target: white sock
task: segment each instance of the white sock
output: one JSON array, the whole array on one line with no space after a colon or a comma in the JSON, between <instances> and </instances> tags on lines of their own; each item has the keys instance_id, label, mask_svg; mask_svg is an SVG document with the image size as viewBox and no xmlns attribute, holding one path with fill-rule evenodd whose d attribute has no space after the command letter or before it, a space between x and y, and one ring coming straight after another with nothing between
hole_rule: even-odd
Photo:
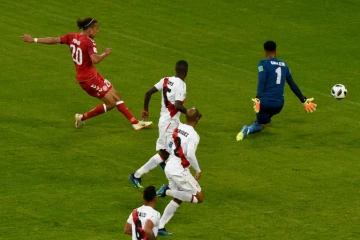
<instances>
[{"instance_id":1,"label":"white sock","mask_svg":"<svg viewBox=\"0 0 360 240\"><path fill-rule=\"evenodd\" d=\"M163 160L159 154L157 154L155 155L149 159L150 160L146 163L139 169L135 172L134 176L137 178L141 178L142 176L143 175L147 173L153 169L157 167L157 165L164 161Z\"/></svg>"},{"instance_id":2,"label":"white sock","mask_svg":"<svg viewBox=\"0 0 360 240\"><path fill-rule=\"evenodd\" d=\"M173 216L175 212L179 206L175 201L171 200L169 204L166 207L162 216L160 220L159 229L164 228L165 226Z\"/></svg>"},{"instance_id":3,"label":"white sock","mask_svg":"<svg viewBox=\"0 0 360 240\"><path fill-rule=\"evenodd\" d=\"M171 196L182 201L184 201L192 203L198 203L198 200L195 195L192 195L191 193L183 191L171 190L167 190L166 193L167 196Z\"/></svg>"}]
</instances>

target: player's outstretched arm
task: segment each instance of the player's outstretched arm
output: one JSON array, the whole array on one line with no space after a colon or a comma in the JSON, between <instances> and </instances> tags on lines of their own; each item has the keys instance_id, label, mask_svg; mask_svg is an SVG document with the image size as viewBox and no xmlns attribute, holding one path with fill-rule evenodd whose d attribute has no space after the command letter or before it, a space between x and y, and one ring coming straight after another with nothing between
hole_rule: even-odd
<instances>
[{"instance_id":1,"label":"player's outstretched arm","mask_svg":"<svg viewBox=\"0 0 360 240\"><path fill-rule=\"evenodd\" d=\"M99 55L100 54L92 54L90 57L92 61L93 64L97 64L101 62L105 57L111 53L111 49L110 48L106 48L103 53Z\"/></svg>"},{"instance_id":2,"label":"player's outstretched arm","mask_svg":"<svg viewBox=\"0 0 360 240\"><path fill-rule=\"evenodd\" d=\"M38 38L34 38L27 34L24 34L24 35L20 37L25 41L23 42L34 43L38 43L47 44L49 45L61 43L60 37L54 37Z\"/></svg>"},{"instance_id":3,"label":"player's outstretched arm","mask_svg":"<svg viewBox=\"0 0 360 240\"><path fill-rule=\"evenodd\" d=\"M175 102L175 106L176 110L177 110L185 114L186 114L187 110L183 105L183 102L181 101L176 100Z\"/></svg>"},{"instance_id":4,"label":"player's outstretched arm","mask_svg":"<svg viewBox=\"0 0 360 240\"><path fill-rule=\"evenodd\" d=\"M131 235L132 235L132 225L128 222L126 222L126 224L124 228L124 234Z\"/></svg>"},{"instance_id":5,"label":"player's outstretched arm","mask_svg":"<svg viewBox=\"0 0 360 240\"><path fill-rule=\"evenodd\" d=\"M146 235L149 240L155 240L157 239L154 234L153 230L152 230L154 226L154 223L149 219L148 219L145 224L145 228L143 229Z\"/></svg>"},{"instance_id":6,"label":"player's outstretched arm","mask_svg":"<svg viewBox=\"0 0 360 240\"><path fill-rule=\"evenodd\" d=\"M142 113L142 118L145 119L147 118L149 114L148 111L149 102L150 102L152 94L153 94L159 91L155 86L153 87L146 92L144 100L144 107Z\"/></svg>"},{"instance_id":7,"label":"player's outstretched arm","mask_svg":"<svg viewBox=\"0 0 360 240\"><path fill-rule=\"evenodd\" d=\"M302 93L298 86L293 79L291 74L290 70L289 70L286 76L286 80L294 94L298 97L301 102L302 102L306 112L309 113L316 111L316 109L317 105L311 101L315 100L313 99L315 98L306 98Z\"/></svg>"}]
</instances>

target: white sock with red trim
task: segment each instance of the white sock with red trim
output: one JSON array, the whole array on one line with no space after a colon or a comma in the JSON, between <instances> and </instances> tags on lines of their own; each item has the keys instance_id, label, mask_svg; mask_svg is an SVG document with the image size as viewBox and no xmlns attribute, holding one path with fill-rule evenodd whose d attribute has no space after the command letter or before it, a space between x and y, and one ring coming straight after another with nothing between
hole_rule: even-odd
<instances>
[{"instance_id":1,"label":"white sock with red trim","mask_svg":"<svg viewBox=\"0 0 360 240\"><path fill-rule=\"evenodd\" d=\"M162 216L160 220L159 227L159 229L161 229L165 227L165 226L173 216L175 212L180 205L175 202L176 201L171 200L169 204L166 207Z\"/></svg>"},{"instance_id":2,"label":"white sock with red trim","mask_svg":"<svg viewBox=\"0 0 360 240\"><path fill-rule=\"evenodd\" d=\"M141 168L136 171L134 175L136 178L140 178L145 174L157 167L157 165L164 161L163 160L160 155L161 154L157 154L153 156L152 156L147 163L144 164Z\"/></svg>"},{"instance_id":3,"label":"white sock with red trim","mask_svg":"<svg viewBox=\"0 0 360 240\"><path fill-rule=\"evenodd\" d=\"M171 190L166 190L166 194L167 196L171 196L182 201L184 201L192 203L198 203L198 200L195 195L192 195L191 193L183 191Z\"/></svg>"}]
</instances>

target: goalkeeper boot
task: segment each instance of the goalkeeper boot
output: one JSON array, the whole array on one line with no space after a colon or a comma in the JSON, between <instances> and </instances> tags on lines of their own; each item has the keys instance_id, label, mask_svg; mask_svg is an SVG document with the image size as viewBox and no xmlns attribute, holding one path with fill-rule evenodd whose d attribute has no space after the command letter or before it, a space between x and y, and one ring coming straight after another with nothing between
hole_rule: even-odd
<instances>
[{"instance_id":1,"label":"goalkeeper boot","mask_svg":"<svg viewBox=\"0 0 360 240\"><path fill-rule=\"evenodd\" d=\"M136 188L143 188L143 186L141 184L141 178L137 178L133 175L135 174L130 174L129 176L129 180L134 184Z\"/></svg>"},{"instance_id":2,"label":"goalkeeper boot","mask_svg":"<svg viewBox=\"0 0 360 240\"><path fill-rule=\"evenodd\" d=\"M245 125L243 127L237 135L236 138L237 141L241 141L242 140L248 135L249 131L248 127L249 126Z\"/></svg>"}]
</instances>

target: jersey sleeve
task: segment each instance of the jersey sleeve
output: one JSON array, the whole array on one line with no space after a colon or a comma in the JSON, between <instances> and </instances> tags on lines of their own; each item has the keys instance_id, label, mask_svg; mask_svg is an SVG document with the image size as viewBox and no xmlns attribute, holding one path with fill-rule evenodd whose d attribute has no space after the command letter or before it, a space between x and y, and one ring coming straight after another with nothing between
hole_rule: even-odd
<instances>
[{"instance_id":1,"label":"jersey sleeve","mask_svg":"<svg viewBox=\"0 0 360 240\"><path fill-rule=\"evenodd\" d=\"M257 92L256 96L257 98L261 98L264 89L266 77L266 71L265 67L264 62L260 61L258 65L258 81Z\"/></svg>"},{"instance_id":2,"label":"jersey sleeve","mask_svg":"<svg viewBox=\"0 0 360 240\"><path fill-rule=\"evenodd\" d=\"M198 161L196 157L196 153L197 147L199 143L199 138L198 138L189 142L188 148L187 151L187 155L188 159L190 162L191 166L195 169L196 173L197 173L201 172L200 165L199 167Z\"/></svg>"},{"instance_id":3,"label":"jersey sleeve","mask_svg":"<svg viewBox=\"0 0 360 240\"><path fill-rule=\"evenodd\" d=\"M131 213L127 221L127 222L131 224L133 223L133 218Z\"/></svg>"},{"instance_id":4,"label":"jersey sleeve","mask_svg":"<svg viewBox=\"0 0 360 240\"><path fill-rule=\"evenodd\" d=\"M156 87L159 91L163 89L164 78L162 78L159 82L154 85L154 87Z\"/></svg>"},{"instance_id":5,"label":"jersey sleeve","mask_svg":"<svg viewBox=\"0 0 360 240\"><path fill-rule=\"evenodd\" d=\"M297 85L293 79L291 72L289 68L287 68L288 72L287 70L286 80L294 94L298 97L301 102L304 102L305 100L305 98Z\"/></svg>"},{"instance_id":6,"label":"jersey sleeve","mask_svg":"<svg viewBox=\"0 0 360 240\"><path fill-rule=\"evenodd\" d=\"M70 42L72 38L72 34L67 34L60 37L60 42L61 44L65 44L70 45Z\"/></svg>"},{"instance_id":7,"label":"jersey sleeve","mask_svg":"<svg viewBox=\"0 0 360 240\"><path fill-rule=\"evenodd\" d=\"M149 218L152 222L153 222L154 226L158 226L159 224L160 218L160 214L161 213L157 212Z\"/></svg>"},{"instance_id":8,"label":"jersey sleeve","mask_svg":"<svg viewBox=\"0 0 360 240\"><path fill-rule=\"evenodd\" d=\"M175 101L179 101L183 102L185 100L186 96L186 86L183 82L182 84L180 84L176 90L175 97Z\"/></svg>"},{"instance_id":9,"label":"jersey sleeve","mask_svg":"<svg viewBox=\"0 0 360 240\"><path fill-rule=\"evenodd\" d=\"M94 55L92 54L97 54L97 49L95 41L93 41L89 39L88 38L87 45L87 49L89 56Z\"/></svg>"}]
</instances>

